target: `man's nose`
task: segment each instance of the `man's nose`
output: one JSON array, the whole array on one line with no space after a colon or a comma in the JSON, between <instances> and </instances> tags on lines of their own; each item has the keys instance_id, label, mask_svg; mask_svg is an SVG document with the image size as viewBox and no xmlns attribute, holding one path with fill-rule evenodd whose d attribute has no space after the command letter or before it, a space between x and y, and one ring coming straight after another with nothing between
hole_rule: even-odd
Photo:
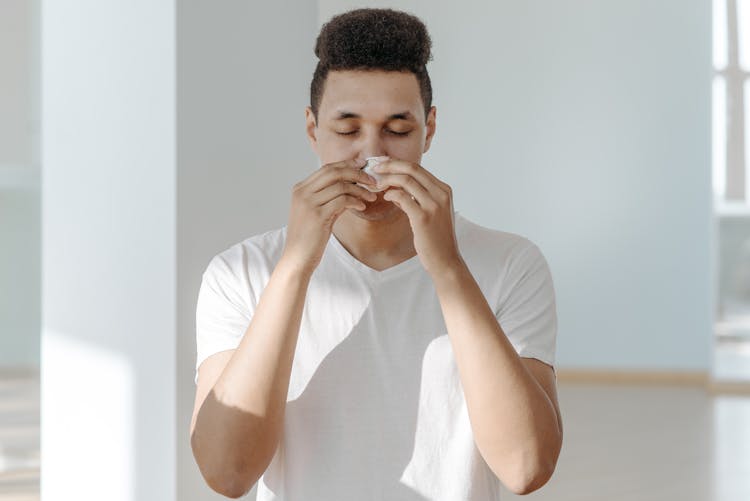
<instances>
[{"instance_id":1,"label":"man's nose","mask_svg":"<svg viewBox=\"0 0 750 501\"><path fill-rule=\"evenodd\" d=\"M372 157L386 156L387 154L384 143L379 131L367 131L361 135L360 153L358 158L363 161L367 158Z\"/></svg>"}]
</instances>

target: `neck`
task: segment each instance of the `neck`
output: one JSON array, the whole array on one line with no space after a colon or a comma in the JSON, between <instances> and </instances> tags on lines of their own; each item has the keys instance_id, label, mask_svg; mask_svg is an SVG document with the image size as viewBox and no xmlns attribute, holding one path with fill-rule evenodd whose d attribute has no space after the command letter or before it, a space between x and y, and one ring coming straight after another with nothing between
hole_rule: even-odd
<instances>
[{"instance_id":1,"label":"neck","mask_svg":"<svg viewBox=\"0 0 750 501\"><path fill-rule=\"evenodd\" d=\"M402 211L397 210L393 217L375 220L361 217L348 211L341 214L334 224L332 232L346 250L359 261L373 268L380 270L394 265L413 257L416 253L413 243L413 234L408 217Z\"/></svg>"}]
</instances>

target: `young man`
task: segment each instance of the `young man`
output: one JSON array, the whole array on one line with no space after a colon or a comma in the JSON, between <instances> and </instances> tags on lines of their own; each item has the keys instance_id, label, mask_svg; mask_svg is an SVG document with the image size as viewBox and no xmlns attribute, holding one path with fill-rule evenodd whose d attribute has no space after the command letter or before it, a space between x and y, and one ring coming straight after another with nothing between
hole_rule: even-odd
<instances>
[{"instance_id":1,"label":"young man","mask_svg":"<svg viewBox=\"0 0 750 501\"><path fill-rule=\"evenodd\" d=\"M517 494L532 492L551 477L561 448L562 430L553 369L557 324L554 289L547 263L537 246L522 236L477 226L453 210L451 188L420 164L437 128L427 67L431 44L425 26L415 16L387 9L358 9L335 17L321 29L315 51L320 60L311 84L311 106L306 109L307 137L323 165L293 188L288 226L250 237L213 257L204 274L197 305L197 392L191 430L192 450L205 480L215 490L230 497L242 496L257 483L259 500L497 500L499 480ZM387 156L378 184L362 170L365 157Z\"/></svg>"}]
</instances>

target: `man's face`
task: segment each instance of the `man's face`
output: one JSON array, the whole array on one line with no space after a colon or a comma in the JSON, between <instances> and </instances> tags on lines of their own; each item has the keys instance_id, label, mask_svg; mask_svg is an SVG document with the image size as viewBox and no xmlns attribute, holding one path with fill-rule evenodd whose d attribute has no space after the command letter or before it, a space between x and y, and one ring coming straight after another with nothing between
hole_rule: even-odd
<instances>
[{"instance_id":1,"label":"man's face","mask_svg":"<svg viewBox=\"0 0 750 501\"><path fill-rule=\"evenodd\" d=\"M363 160L368 157L387 156L420 164L422 156L429 148L435 129L435 106L431 107L426 121L418 81L412 72L372 71L347 71L329 71L318 111L318 122L316 123L309 106L306 110L307 133L313 149L320 159L321 165L349 159ZM366 219L382 219L395 210L400 211L395 205L382 199L383 192L379 192L376 202L365 202L368 206L365 211L351 211Z\"/></svg>"}]
</instances>

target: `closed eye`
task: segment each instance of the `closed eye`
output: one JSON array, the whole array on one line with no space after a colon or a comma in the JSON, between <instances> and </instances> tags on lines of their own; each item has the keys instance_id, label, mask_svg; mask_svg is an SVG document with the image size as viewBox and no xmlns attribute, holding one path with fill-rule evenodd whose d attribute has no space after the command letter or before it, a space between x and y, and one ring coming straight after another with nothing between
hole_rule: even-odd
<instances>
[{"instance_id":1,"label":"closed eye","mask_svg":"<svg viewBox=\"0 0 750 501\"><path fill-rule=\"evenodd\" d=\"M411 133L411 131L401 132L399 132L391 130L386 131L390 133L399 136L406 136ZM338 132L337 130L337 134L342 135L352 135L358 132L358 130L353 130L355 131L345 132Z\"/></svg>"}]
</instances>

